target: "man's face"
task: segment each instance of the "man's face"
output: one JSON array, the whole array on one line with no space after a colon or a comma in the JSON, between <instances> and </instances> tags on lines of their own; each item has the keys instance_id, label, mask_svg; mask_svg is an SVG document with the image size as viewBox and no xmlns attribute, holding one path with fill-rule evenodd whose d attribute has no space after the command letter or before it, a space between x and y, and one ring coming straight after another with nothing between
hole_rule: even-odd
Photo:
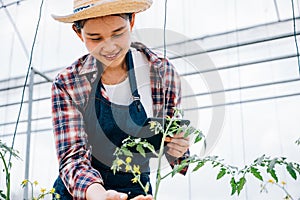
<instances>
[{"instance_id":1,"label":"man's face","mask_svg":"<svg viewBox=\"0 0 300 200\"><path fill-rule=\"evenodd\" d=\"M78 35L84 43L89 52L105 66L112 66L110 67L120 66L124 60L125 56L127 52L130 47L131 42L130 35L132 29L133 23L130 23L129 20L120 16L104 16L106 17L101 17L89 19L85 22L84 26L79 33L77 32Z\"/></svg>"}]
</instances>

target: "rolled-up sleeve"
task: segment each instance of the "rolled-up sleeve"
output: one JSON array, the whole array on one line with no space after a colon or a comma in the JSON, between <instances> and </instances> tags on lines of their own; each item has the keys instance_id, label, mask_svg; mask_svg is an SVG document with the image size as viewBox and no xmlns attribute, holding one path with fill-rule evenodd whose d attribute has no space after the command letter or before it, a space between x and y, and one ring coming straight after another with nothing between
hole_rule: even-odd
<instances>
[{"instance_id":1,"label":"rolled-up sleeve","mask_svg":"<svg viewBox=\"0 0 300 200\"><path fill-rule=\"evenodd\" d=\"M165 60L166 64L164 64L165 68L164 69L164 77L163 75L164 84L166 88L165 92L166 112L168 116L173 116L174 112L173 108L180 108L181 100L181 84L180 77L171 63L168 62L168 60ZM176 165L180 164L182 161L187 159L190 155L190 151L188 150L187 150L182 157L176 159L171 156L167 155L166 156L172 168ZM185 175L188 169L188 165L179 172L184 175Z\"/></svg>"},{"instance_id":2,"label":"rolled-up sleeve","mask_svg":"<svg viewBox=\"0 0 300 200\"><path fill-rule=\"evenodd\" d=\"M91 167L91 153L88 146L87 135L84 129L84 122L82 112L74 100L72 95L68 91L74 92L71 84L69 85L58 77L53 83L52 88L52 113L53 127L58 160L59 164L59 173L66 187L72 195L74 200L81 200L85 199L85 192L88 186L97 182L102 184L103 182L100 174L98 171Z\"/></svg>"}]
</instances>

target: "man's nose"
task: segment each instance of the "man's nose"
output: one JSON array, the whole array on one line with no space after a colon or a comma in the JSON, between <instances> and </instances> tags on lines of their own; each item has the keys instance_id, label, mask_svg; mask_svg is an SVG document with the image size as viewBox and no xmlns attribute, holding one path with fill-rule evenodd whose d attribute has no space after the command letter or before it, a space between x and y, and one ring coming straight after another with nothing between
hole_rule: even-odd
<instances>
[{"instance_id":1,"label":"man's nose","mask_svg":"<svg viewBox=\"0 0 300 200\"><path fill-rule=\"evenodd\" d=\"M113 52L115 50L116 46L113 40L111 39L107 39L106 41L105 39L103 46L103 50L106 52Z\"/></svg>"}]
</instances>

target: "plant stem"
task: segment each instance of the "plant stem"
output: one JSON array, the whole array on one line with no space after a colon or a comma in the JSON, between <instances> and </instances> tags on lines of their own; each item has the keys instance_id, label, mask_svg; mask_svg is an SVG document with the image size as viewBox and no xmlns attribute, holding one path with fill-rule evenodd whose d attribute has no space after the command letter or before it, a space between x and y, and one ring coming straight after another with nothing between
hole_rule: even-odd
<instances>
[{"instance_id":1,"label":"plant stem","mask_svg":"<svg viewBox=\"0 0 300 200\"><path fill-rule=\"evenodd\" d=\"M31 199L34 199L33 194L33 184L34 183L30 182L31 188Z\"/></svg>"},{"instance_id":2,"label":"plant stem","mask_svg":"<svg viewBox=\"0 0 300 200\"><path fill-rule=\"evenodd\" d=\"M167 177L174 172L172 171L170 172L169 172L162 177L161 176L161 180L165 179ZM183 166L186 166L192 163L195 163L193 162L189 162L191 163L187 163Z\"/></svg>"},{"instance_id":3,"label":"plant stem","mask_svg":"<svg viewBox=\"0 0 300 200\"><path fill-rule=\"evenodd\" d=\"M145 193L146 196L148 192L146 189L146 188L141 181L139 177L137 180L140 186L141 186ZM135 173L132 169L131 172L134 176L135 177L136 177Z\"/></svg>"},{"instance_id":4,"label":"plant stem","mask_svg":"<svg viewBox=\"0 0 300 200\"><path fill-rule=\"evenodd\" d=\"M160 170L160 168L158 168L157 172L156 181L156 185L154 197L154 200L157 200L158 191L161 179Z\"/></svg>"},{"instance_id":5,"label":"plant stem","mask_svg":"<svg viewBox=\"0 0 300 200\"><path fill-rule=\"evenodd\" d=\"M275 183L275 185L282 189L291 200L294 200L292 197L285 188L285 187L282 186L277 183Z\"/></svg>"},{"instance_id":6,"label":"plant stem","mask_svg":"<svg viewBox=\"0 0 300 200\"><path fill-rule=\"evenodd\" d=\"M162 140L159 153L158 156L158 164L156 178L156 185L155 189L154 200L157 200L158 191L161 179L161 161L163 153L164 147L164 142L163 142L165 139L166 135L164 133Z\"/></svg>"},{"instance_id":7,"label":"plant stem","mask_svg":"<svg viewBox=\"0 0 300 200\"><path fill-rule=\"evenodd\" d=\"M172 117L170 121L171 122L169 122L167 127L163 134L162 140L160 146L160 148L158 156L158 162L156 178L156 184L154 196L154 200L157 200L158 191L161 180L162 179L161 174L161 160L164 153L164 142L166 138L168 131L172 124L174 120L173 119Z\"/></svg>"},{"instance_id":8,"label":"plant stem","mask_svg":"<svg viewBox=\"0 0 300 200\"><path fill-rule=\"evenodd\" d=\"M0 151L0 154L2 161L4 165L6 176L6 185L7 189L6 194L6 200L9 200L10 198L10 175L9 171L8 166L6 163L5 158L4 160L4 156Z\"/></svg>"},{"instance_id":9,"label":"plant stem","mask_svg":"<svg viewBox=\"0 0 300 200\"><path fill-rule=\"evenodd\" d=\"M8 171L7 178L7 185L6 183L7 187L7 193L6 200L10 200L10 174Z\"/></svg>"}]
</instances>

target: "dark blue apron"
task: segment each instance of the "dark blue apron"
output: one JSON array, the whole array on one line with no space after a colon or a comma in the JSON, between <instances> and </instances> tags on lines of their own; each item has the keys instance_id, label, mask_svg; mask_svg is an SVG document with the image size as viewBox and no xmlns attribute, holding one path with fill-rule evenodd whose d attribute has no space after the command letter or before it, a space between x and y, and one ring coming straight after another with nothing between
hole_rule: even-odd
<instances>
[{"instance_id":1,"label":"dark blue apron","mask_svg":"<svg viewBox=\"0 0 300 200\"><path fill-rule=\"evenodd\" d=\"M129 199L141 194L145 193L138 183L132 183L133 175L124 171L120 171L115 174L110 170L114 158L113 154L116 148L117 147L121 146L123 140L129 136L138 137L147 119L147 116L143 106L140 101L140 97L137 88L133 62L131 52L129 51L126 56L126 62L128 69L128 73L133 100L133 102L128 106L114 104L102 96L101 89L103 86L100 78L103 71L101 64L97 61L98 73L97 78L93 84L89 102L84 113L85 129L88 135L89 146L92 146L92 166L99 171L103 179L105 189L108 190L110 189L129 194ZM148 182L150 182L149 175L149 157L145 158L138 153L134 153L132 160L132 164L139 165L141 170L141 180L144 185ZM61 195L61 200L71 200L72 196L69 194L60 177L59 176L54 185L55 191ZM143 135L144 139L150 137L150 135ZM151 186L148 194L152 193Z\"/></svg>"}]
</instances>

